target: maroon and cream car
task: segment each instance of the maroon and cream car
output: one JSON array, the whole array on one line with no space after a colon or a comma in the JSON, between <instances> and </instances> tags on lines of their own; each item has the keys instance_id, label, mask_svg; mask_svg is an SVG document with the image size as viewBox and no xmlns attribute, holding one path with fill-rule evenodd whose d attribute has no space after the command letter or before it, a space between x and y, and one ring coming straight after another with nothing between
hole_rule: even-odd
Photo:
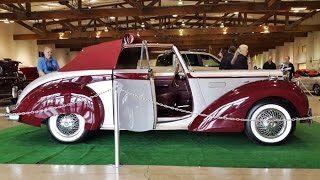
<instances>
[{"instance_id":1,"label":"maroon and cream car","mask_svg":"<svg viewBox=\"0 0 320 180\"><path fill-rule=\"evenodd\" d=\"M171 44L150 44L140 40L132 35L127 35L124 39L100 44L83 49L76 58L57 72L38 78L27 86L19 97L15 112L35 112L31 114L24 114L17 117L18 121L35 126L47 125L50 133L57 140L65 143L81 141L87 136L90 131L99 130L114 130L114 120L116 116L119 121L120 129L142 132L152 130L185 130L199 132L245 132L253 142L265 144L276 144L286 142L295 131L296 122L284 120L299 117L307 117L309 113L308 99L302 90L294 84L283 80L283 72L276 70L269 71L239 70L218 70L214 67L192 67L188 60L184 60L176 47ZM158 66L154 63L165 56L173 61L170 65ZM248 119L260 121L237 121L225 118L235 118Z\"/></svg>"}]
</instances>

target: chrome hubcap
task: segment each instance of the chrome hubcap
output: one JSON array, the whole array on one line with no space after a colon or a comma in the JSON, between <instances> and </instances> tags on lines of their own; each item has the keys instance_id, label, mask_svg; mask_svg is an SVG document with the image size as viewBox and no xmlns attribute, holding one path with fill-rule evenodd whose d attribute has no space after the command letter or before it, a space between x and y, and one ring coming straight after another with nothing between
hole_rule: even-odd
<instances>
[{"instance_id":1,"label":"chrome hubcap","mask_svg":"<svg viewBox=\"0 0 320 180\"><path fill-rule=\"evenodd\" d=\"M80 127L79 122L80 124L79 120L75 114L65 114L67 115L62 115L58 116L56 124L58 130L61 135L66 136L72 136L78 133L78 131Z\"/></svg>"},{"instance_id":2,"label":"chrome hubcap","mask_svg":"<svg viewBox=\"0 0 320 180\"><path fill-rule=\"evenodd\" d=\"M257 119L258 121L254 123L257 130L257 131L260 135L266 138L276 138L280 136L281 136L284 131L287 124L287 122L285 121L280 121L278 120L285 119L286 119L285 115L280 111L276 109L265 109L265 110L258 114Z\"/></svg>"}]
</instances>

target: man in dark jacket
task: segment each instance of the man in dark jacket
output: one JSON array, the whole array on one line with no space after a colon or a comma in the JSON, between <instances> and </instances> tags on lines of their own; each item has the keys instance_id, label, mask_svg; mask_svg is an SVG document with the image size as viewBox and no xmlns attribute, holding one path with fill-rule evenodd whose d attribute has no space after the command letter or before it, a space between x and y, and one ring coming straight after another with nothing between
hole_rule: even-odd
<instances>
[{"instance_id":1,"label":"man in dark jacket","mask_svg":"<svg viewBox=\"0 0 320 180\"><path fill-rule=\"evenodd\" d=\"M231 63L231 61L233 57L236 50L237 49L233 46L230 46L229 50L228 48L228 51L225 56L224 55L220 63L219 69L223 70L224 69L230 69L232 68Z\"/></svg>"},{"instance_id":2,"label":"man in dark jacket","mask_svg":"<svg viewBox=\"0 0 320 180\"><path fill-rule=\"evenodd\" d=\"M285 57L285 62L286 66L290 68L289 72L288 70L289 76L289 77L290 82L293 76L295 71L294 66L290 61L290 57L288 56Z\"/></svg>"},{"instance_id":3,"label":"man in dark jacket","mask_svg":"<svg viewBox=\"0 0 320 180\"><path fill-rule=\"evenodd\" d=\"M276 69L276 65L273 61L272 63L272 56L269 56L269 57L268 61L264 63L263 68L264 69Z\"/></svg>"}]
</instances>

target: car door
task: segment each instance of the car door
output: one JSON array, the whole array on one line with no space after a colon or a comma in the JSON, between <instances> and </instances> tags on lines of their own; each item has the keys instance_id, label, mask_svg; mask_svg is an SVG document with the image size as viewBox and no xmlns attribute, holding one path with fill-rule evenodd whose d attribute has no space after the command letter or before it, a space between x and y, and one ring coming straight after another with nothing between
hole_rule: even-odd
<instances>
[{"instance_id":1,"label":"car door","mask_svg":"<svg viewBox=\"0 0 320 180\"><path fill-rule=\"evenodd\" d=\"M149 68L139 69L142 67L138 65L136 69L117 69L113 71L114 79L113 84L116 89L117 87L117 102L114 104L118 106L118 115L119 125L120 129L124 129L132 131L146 131L151 130L155 128L156 118L156 105L152 102L155 98L154 85L154 81L152 73ZM148 49L144 47L146 49L140 53L146 54ZM145 61L144 56L140 56L142 58L138 62Z\"/></svg>"}]
</instances>

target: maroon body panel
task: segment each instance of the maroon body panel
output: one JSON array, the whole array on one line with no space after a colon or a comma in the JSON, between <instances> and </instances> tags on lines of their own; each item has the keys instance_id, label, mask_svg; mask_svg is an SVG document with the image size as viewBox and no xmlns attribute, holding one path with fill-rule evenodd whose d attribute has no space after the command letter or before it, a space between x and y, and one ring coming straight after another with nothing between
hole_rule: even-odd
<instances>
[{"instance_id":1,"label":"maroon body panel","mask_svg":"<svg viewBox=\"0 0 320 180\"><path fill-rule=\"evenodd\" d=\"M75 113L80 114L86 120L85 129L92 130L99 129L103 122L104 116L104 108L101 99L98 97L89 97L95 95L94 91L85 85L90 83L108 80L111 80L111 75L105 75L103 76L90 76L76 77L60 79L48 82L36 88L27 95L21 102L18 106L16 110L17 113L22 112L36 111L45 109L49 109L46 111L33 114L23 115L20 116L20 122L36 126L40 126L43 121L50 117L54 115L70 113ZM56 109L52 108L60 106L73 102L77 102L70 106Z\"/></svg>"},{"instance_id":2,"label":"maroon body panel","mask_svg":"<svg viewBox=\"0 0 320 180\"><path fill-rule=\"evenodd\" d=\"M280 80L276 81L263 80L263 81L252 82L237 88L227 93L215 101L205 109L202 113L207 114L218 117L241 118L246 118L248 112L253 106L257 102L263 99L272 97L281 99L286 100L292 104L295 108L296 114L299 117L304 117L308 116L308 100L304 92L295 84ZM191 131L212 132L240 132L244 130L244 122L236 121L224 120L199 116L189 125L188 129Z\"/></svg>"}]
</instances>

